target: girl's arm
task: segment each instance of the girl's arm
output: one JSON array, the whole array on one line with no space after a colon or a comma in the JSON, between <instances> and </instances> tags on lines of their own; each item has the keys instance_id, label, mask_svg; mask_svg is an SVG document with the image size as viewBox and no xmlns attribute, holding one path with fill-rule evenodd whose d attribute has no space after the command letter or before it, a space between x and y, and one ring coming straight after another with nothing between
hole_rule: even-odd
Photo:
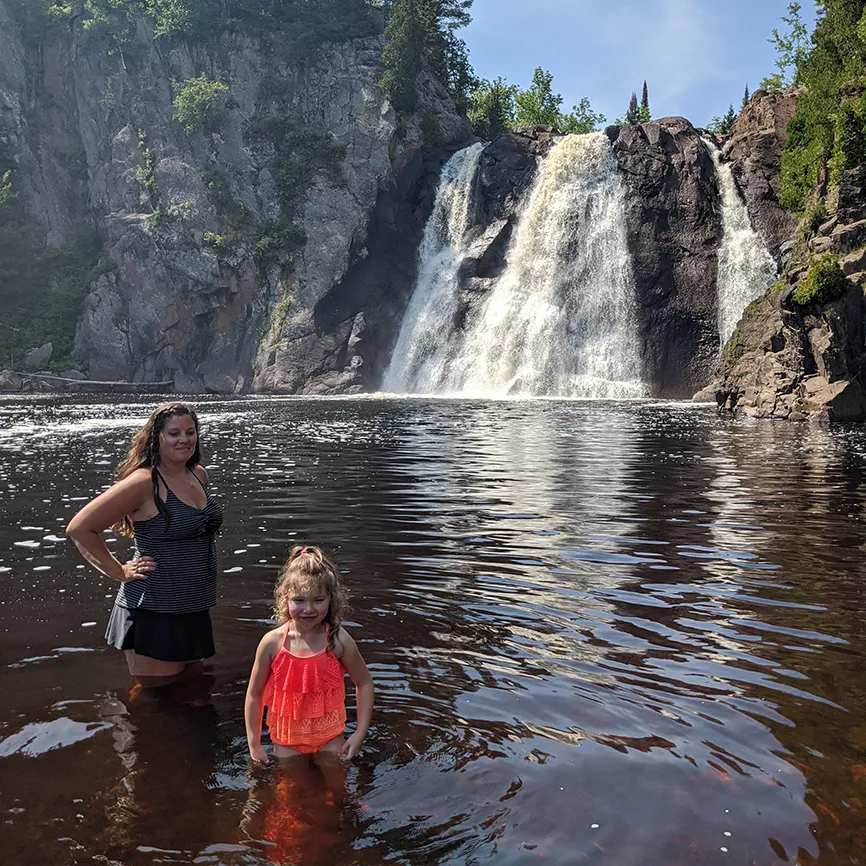
<instances>
[{"instance_id":1,"label":"girl's arm","mask_svg":"<svg viewBox=\"0 0 866 866\"><path fill-rule=\"evenodd\" d=\"M106 546L101 533L127 515L131 515L152 499L153 494L151 477L147 470L137 470L86 504L71 520L66 529L66 533L74 542L86 560L104 575L122 582L147 578L149 572L156 568L156 562L150 557L143 557L123 564L113 556Z\"/></svg>"},{"instance_id":2,"label":"girl's arm","mask_svg":"<svg viewBox=\"0 0 866 866\"><path fill-rule=\"evenodd\" d=\"M277 629L266 634L259 643L251 673L245 699L244 714L246 733L250 756L253 760L264 763L268 763L268 756L261 744L261 739L264 691L270 672L270 667L279 645L281 629Z\"/></svg>"},{"instance_id":3,"label":"girl's arm","mask_svg":"<svg viewBox=\"0 0 866 866\"><path fill-rule=\"evenodd\" d=\"M346 741L340 751L340 757L349 761L359 753L371 722L374 699L374 686L370 672L354 640L341 627L338 638L343 650L340 659L355 684L356 690L357 718L356 730Z\"/></svg>"}]
</instances>

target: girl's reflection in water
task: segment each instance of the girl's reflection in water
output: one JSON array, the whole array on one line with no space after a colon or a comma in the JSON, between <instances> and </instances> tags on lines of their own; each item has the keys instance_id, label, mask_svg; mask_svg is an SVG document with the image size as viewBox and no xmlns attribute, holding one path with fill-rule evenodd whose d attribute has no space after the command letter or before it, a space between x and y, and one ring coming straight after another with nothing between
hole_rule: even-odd
<instances>
[{"instance_id":1,"label":"girl's reflection in water","mask_svg":"<svg viewBox=\"0 0 866 866\"><path fill-rule=\"evenodd\" d=\"M337 759L319 756L313 761L304 755L281 761L265 770L253 770L253 783L250 788L241 823L241 843L260 850L269 861L277 863L300 863L335 862L336 850L352 836L344 831L358 824L359 809L348 793L346 783L346 767Z\"/></svg>"}]
</instances>

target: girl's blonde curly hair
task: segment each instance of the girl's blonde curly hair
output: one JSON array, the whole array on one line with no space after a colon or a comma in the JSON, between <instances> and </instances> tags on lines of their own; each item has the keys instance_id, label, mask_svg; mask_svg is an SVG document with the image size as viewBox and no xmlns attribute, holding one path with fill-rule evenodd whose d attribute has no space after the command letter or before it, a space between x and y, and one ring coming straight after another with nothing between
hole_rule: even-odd
<instances>
[{"instance_id":1,"label":"girl's blonde curly hair","mask_svg":"<svg viewBox=\"0 0 866 866\"><path fill-rule=\"evenodd\" d=\"M279 623L285 623L290 617L289 612L290 600L297 591L305 592L314 588L319 588L328 594L329 600L329 609L323 621L329 626L328 645L330 649L334 648L337 634L344 619L349 614L348 594L342 583L336 567L320 549L314 546L296 545L291 549L278 578L275 593L274 613Z\"/></svg>"}]
</instances>

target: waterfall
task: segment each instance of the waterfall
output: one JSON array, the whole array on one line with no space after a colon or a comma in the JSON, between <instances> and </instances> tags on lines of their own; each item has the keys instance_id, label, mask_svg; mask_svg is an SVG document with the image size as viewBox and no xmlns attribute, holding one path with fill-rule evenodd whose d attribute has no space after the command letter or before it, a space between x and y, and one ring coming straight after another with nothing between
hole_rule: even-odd
<instances>
[{"instance_id":1,"label":"waterfall","mask_svg":"<svg viewBox=\"0 0 866 866\"><path fill-rule=\"evenodd\" d=\"M747 208L740 196L730 165L720 161L718 148L710 141L703 139L713 161L722 202L722 240L718 255L717 304L718 330L722 347L733 333L747 305L762 294L777 278L776 264L764 243L752 227Z\"/></svg>"},{"instance_id":2,"label":"waterfall","mask_svg":"<svg viewBox=\"0 0 866 866\"><path fill-rule=\"evenodd\" d=\"M385 386L421 393L451 393L490 396L508 395L613 398L643 396L634 287L625 229L625 195L608 139L601 133L564 137L541 163L508 252L506 269L483 299L468 314L463 330L433 345L426 341L432 329L427 322L412 322L413 308L428 312L434 308L433 293L448 300L438 308L448 319L439 325L450 333L457 290L457 268L452 256L459 240L449 248L447 279L453 283L447 293L419 279L416 296L423 290L425 298L413 299L404 329L409 344L423 344L429 363L413 365L403 373L396 370L404 355L395 354ZM446 269L425 261L421 269L445 275Z\"/></svg>"},{"instance_id":3,"label":"waterfall","mask_svg":"<svg viewBox=\"0 0 866 866\"><path fill-rule=\"evenodd\" d=\"M383 378L382 390L397 392L427 392L424 383L438 381L442 376L441 368L454 340L454 320L459 304L459 285L458 272L464 249L463 245L469 223L473 188L483 144L477 143L456 153L443 168L432 213L426 226L420 250L419 275L388 367Z\"/></svg>"}]
</instances>

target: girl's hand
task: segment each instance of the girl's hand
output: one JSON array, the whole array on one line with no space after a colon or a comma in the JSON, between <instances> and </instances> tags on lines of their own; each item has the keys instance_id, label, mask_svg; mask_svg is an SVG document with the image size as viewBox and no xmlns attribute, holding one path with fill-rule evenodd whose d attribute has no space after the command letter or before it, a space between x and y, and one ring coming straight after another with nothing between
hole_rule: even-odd
<instances>
[{"instance_id":1,"label":"girl's hand","mask_svg":"<svg viewBox=\"0 0 866 866\"><path fill-rule=\"evenodd\" d=\"M345 761L351 760L359 754L365 737L360 735L356 732L347 739L341 748L339 754L341 759Z\"/></svg>"},{"instance_id":2,"label":"girl's hand","mask_svg":"<svg viewBox=\"0 0 866 866\"><path fill-rule=\"evenodd\" d=\"M154 571L157 567L156 561L150 556L144 556L130 561L123 564L123 574L119 581L124 583L148 578L150 572Z\"/></svg>"},{"instance_id":3,"label":"girl's hand","mask_svg":"<svg viewBox=\"0 0 866 866\"><path fill-rule=\"evenodd\" d=\"M269 762L269 758L263 747L260 745L250 746L249 751L251 759L256 762L266 764Z\"/></svg>"}]
</instances>

